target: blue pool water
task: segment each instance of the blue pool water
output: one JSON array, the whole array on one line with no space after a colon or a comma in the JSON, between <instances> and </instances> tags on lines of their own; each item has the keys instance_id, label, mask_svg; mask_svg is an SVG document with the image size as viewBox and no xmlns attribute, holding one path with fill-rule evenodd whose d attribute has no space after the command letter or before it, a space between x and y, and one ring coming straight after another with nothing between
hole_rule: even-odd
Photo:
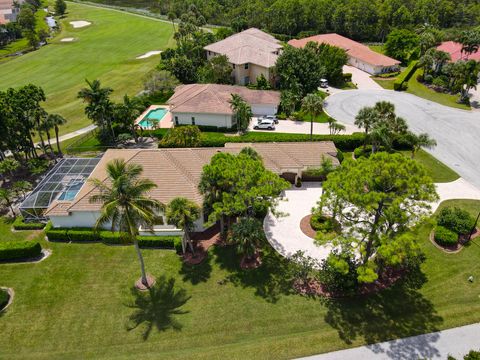
<instances>
[{"instance_id":1,"label":"blue pool water","mask_svg":"<svg viewBox=\"0 0 480 360\"><path fill-rule=\"evenodd\" d=\"M152 127L153 123L153 121L158 122L162 120L162 119L168 111L166 108L158 108L156 109L150 110L139 123L140 127L147 128Z\"/></svg>"},{"instance_id":2,"label":"blue pool water","mask_svg":"<svg viewBox=\"0 0 480 360\"><path fill-rule=\"evenodd\" d=\"M74 182L71 184L67 185L63 192L61 194L58 198L58 200L63 200L72 201L75 197L79 191L83 184L83 182Z\"/></svg>"}]
</instances>

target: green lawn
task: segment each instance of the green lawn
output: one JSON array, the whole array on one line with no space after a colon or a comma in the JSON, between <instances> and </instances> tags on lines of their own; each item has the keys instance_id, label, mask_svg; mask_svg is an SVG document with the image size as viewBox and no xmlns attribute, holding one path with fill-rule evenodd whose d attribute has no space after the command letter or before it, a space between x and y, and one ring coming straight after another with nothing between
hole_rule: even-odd
<instances>
[{"instance_id":1,"label":"green lawn","mask_svg":"<svg viewBox=\"0 0 480 360\"><path fill-rule=\"evenodd\" d=\"M421 75L423 70L418 68L408 82L407 92L431 101L439 103L443 105L461 109L469 110L471 108L464 104L460 104L457 102L459 97L458 95L453 95L442 93L435 92L417 81L417 76Z\"/></svg>"},{"instance_id":2,"label":"green lawn","mask_svg":"<svg viewBox=\"0 0 480 360\"><path fill-rule=\"evenodd\" d=\"M394 85L395 78L387 79L373 78L373 80L385 89L389 90L393 90L394 89Z\"/></svg>"},{"instance_id":3,"label":"green lawn","mask_svg":"<svg viewBox=\"0 0 480 360\"><path fill-rule=\"evenodd\" d=\"M344 300L327 301L305 298L291 293L283 275L284 263L274 254L266 255L263 266L257 270L241 271L237 268L238 261L230 248L216 248L212 250L207 262L194 268L183 266L179 258L172 250L143 250L148 270L158 278L158 286L152 301L130 289L138 274L138 266L133 247L82 244L48 243L38 236L43 246L53 250L51 257L38 264L0 264L0 285L14 288L16 295L13 305L0 318L2 358L15 359L126 359L140 356L144 359L285 359L438 330L480 321L480 307L478 283L468 283L468 276L480 277L480 239L456 255L442 253L427 240L432 225L426 225L417 230L427 261L422 265L423 273L373 296ZM1 223L2 240L19 237L19 233L11 234ZM459 205L474 209L480 207L480 203L458 201ZM134 329L128 330L143 319L144 323ZM145 332L150 324L152 328L147 337Z\"/></svg>"},{"instance_id":4,"label":"green lawn","mask_svg":"<svg viewBox=\"0 0 480 360\"><path fill-rule=\"evenodd\" d=\"M90 124L84 115L82 102L76 98L77 93L85 84L85 79L101 79L102 85L114 88L113 99L120 100L125 93L135 96L142 88L142 77L159 63L159 56L154 56L140 61L134 58L150 50L161 50L173 45L172 30L171 24L127 13L68 2L68 15L61 21L62 31L48 46L1 64L0 65L0 90L32 83L43 87L48 98L45 107L47 111L61 114L68 119L68 124L61 128L61 133L67 133ZM68 23L74 20L87 20L93 24L76 30ZM68 44L59 41L66 37L73 37L77 40Z\"/></svg>"},{"instance_id":5,"label":"green lawn","mask_svg":"<svg viewBox=\"0 0 480 360\"><path fill-rule=\"evenodd\" d=\"M442 183L451 182L457 180L460 176L454 171L431 155L427 152L421 149L415 156L415 159L427 168L427 170L435 183ZM401 151L407 156L411 156L411 151Z\"/></svg>"},{"instance_id":6,"label":"green lawn","mask_svg":"<svg viewBox=\"0 0 480 360\"><path fill-rule=\"evenodd\" d=\"M381 54L385 54L384 46L382 45L369 45L368 47L372 50L376 52Z\"/></svg>"}]
</instances>

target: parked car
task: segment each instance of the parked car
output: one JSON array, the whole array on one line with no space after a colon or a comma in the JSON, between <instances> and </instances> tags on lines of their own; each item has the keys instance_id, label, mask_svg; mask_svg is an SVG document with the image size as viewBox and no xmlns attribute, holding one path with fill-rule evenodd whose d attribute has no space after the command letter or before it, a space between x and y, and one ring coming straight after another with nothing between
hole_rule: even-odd
<instances>
[{"instance_id":1,"label":"parked car","mask_svg":"<svg viewBox=\"0 0 480 360\"><path fill-rule=\"evenodd\" d=\"M258 118L258 123L260 123L264 120L271 120L276 124L280 123L279 122L278 118L274 115L265 115L267 116L262 116Z\"/></svg>"},{"instance_id":2,"label":"parked car","mask_svg":"<svg viewBox=\"0 0 480 360\"><path fill-rule=\"evenodd\" d=\"M322 88L326 88L330 85L328 85L328 80L326 79L320 79L320 87Z\"/></svg>"},{"instance_id":3,"label":"parked car","mask_svg":"<svg viewBox=\"0 0 480 360\"><path fill-rule=\"evenodd\" d=\"M273 120L266 119L262 119L261 122L257 123L254 127L255 130L261 129L264 130L275 130L275 124Z\"/></svg>"}]
</instances>

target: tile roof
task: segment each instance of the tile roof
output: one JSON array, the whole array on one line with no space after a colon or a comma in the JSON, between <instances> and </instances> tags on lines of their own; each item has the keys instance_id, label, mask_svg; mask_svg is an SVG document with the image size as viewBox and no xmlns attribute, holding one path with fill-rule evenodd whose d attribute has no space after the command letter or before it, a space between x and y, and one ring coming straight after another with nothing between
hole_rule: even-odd
<instances>
[{"instance_id":1,"label":"tile roof","mask_svg":"<svg viewBox=\"0 0 480 360\"><path fill-rule=\"evenodd\" d=\"M334 165L338 165L337 150L333 142L328 141L324 142L296 142L274 143L228 143L222 148L182 148L160 149L111 149L106 152L88 179L96 178L107 182L106 165L111 160L120 158L128 162L140 164L143 168L143 174L158 186L150 192L150 196L166 204L176 197L185 197L201 205L204 200L198 190L198 186L203 168L217 152L223 152L238 154L242 148L249 146L254 148L262 158L266 168L278 174L288 171L321 166L323 156L331 159ZM45 215L54 216L67 216L70 212L79 211L99 211L102 205L89 203L89 198L99 192L93 185L87 181L73 201L55 201L49 208Z\"/></svg>"},{"instance_id":2,"label":"tile roof","mask_svg":"<svg viewBox=\"0 0 480 360\"><path fill-rule=\"evenodd\" d=\"M349 56L356 58L366 63L377 66L394 66L400 64L400 61L378 53L372 50L367 46L335 33L325 34L317 35L297 40L298 39L291 40L287 43L290 45L299 48L304 47L307 43L311 41L319 43L324 43L344 49Z\"/></svg>"},{"instance_id":3,"label":"tile roof","mask_svg":"<svg viewBox=\"0 0 480 360\"><path fill-rule=\"evenodd\" d=\"M204 47L205 50L210 51L227 56L230 62L237 65L250 63L269 68L274 66L278 57L275 53L279 51L282 47L279 41L272 36L255 28L251 28L235 34L220 41Z\"/></svg>"},{"instance_id":4,"label":"tile roof","mask_svg":"<svg viewBox=\"0 0 480 360\"><path fill-rule=\"evenodd\" d=\"M462 44L457 42L451 41L444 42L437 47L437 50L446 52L450 54L452 63L460 60L473 60L480 61L480 50L472 54L468 54L462 53Z\"/></svg>"},{"instance_id":5,"label":"tile roof","mask_svg":"<svg viewBox=\"0 0 480 360\"><path fill-rule=\"evenodd\" d=\"M231 98L231 94L239 94L245 101L251 105L258 104L267 104L278 105L280 102L280 93L276 91L266 90L254 90L241 86L224 85L214 84L190 84L176 87L174 95L168 101L171 112L201 113L218 114L233 114L229 101Z\"/></svg>"}]
</instances>

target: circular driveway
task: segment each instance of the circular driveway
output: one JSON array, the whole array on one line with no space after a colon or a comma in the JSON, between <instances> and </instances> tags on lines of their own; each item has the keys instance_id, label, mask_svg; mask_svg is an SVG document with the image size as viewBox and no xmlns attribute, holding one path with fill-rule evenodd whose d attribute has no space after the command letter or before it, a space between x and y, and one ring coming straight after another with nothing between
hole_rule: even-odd
<instances>
[{"instance_id":1,"label":"circular driveway","mask_svg":"<svg viewBox=\"0 0 480 360\"><path fill-rule=\"evenodd\" d=\"M330 95L325 102L325 110L332 117L339 121L348 125L353 125L356 114L362 107L372 106L379 101L390 101L396 106L396 114L406 119L411 130L416 133L427 133L437 141L437 147L427 151L453 169L469 182L480 188L480 112L463 110L448 107L418 97L408 93L385 90L352 90Z\"/></svg>"},{"instance_id":2,"label":"circular driveway","mask_svg":"<svg viewBox=\"0 0 480 360\"><path fill-rule=\"evenodd\" d=\"M272 247L285 257L289 257L299 250L304 251L306 255L310 256L320 261L326 258L331 250L331 246L319 246L315 245L314 240L304 234L300 228L300 221L306 216L310 214L312 209L320 199L322 192L321 183L313 182L304 182L301 188L292 187L284 192L285 201L280 201L277 210L285 215L276 217L269 212L264 221L264 229L268 240Z\"/></svg>"}]
</instances>

